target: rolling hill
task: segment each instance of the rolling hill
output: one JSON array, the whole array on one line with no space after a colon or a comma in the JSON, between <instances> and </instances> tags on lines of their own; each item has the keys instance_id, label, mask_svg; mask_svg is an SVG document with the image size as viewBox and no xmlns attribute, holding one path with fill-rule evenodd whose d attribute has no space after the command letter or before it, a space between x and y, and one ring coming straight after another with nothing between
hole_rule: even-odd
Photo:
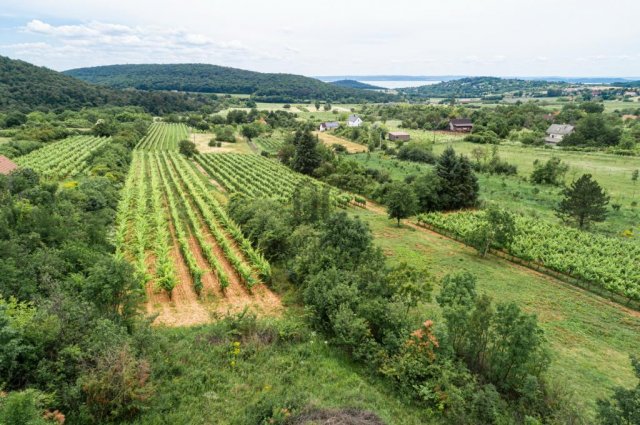
<instances>
[{"instance_id":1,"label":"rolling hill","mask_svg":"<svg viewBox=\"0 0 640 425\"><path fill-rule=\"evenodd\" d=\"M521 91L528 93L540 93L552 88L559 88L568 86L568 83L560 82L551 82L540 80L511 79L494 77L468 77L450 81L446 81L436 84L410 88L402 89L402 92L410 96L423 97L482 97L496 95L502 95L508 93Z\"/></svg>"},{"instance_id":2,"label":"rolling hill","mask_svg":"<svg viewBox=\"0 0 640 425\"><path fill-rule=\"evenodd\" d=\"M158 114L178 111L195 110L205 104L212 104L216 100L204 95L197 95L181 93L159 92L151 92L132 90L118 90L91 84L53 70L44 67L40 67L23 61L0 56L0 110L20 110L25 112L33 110L47 110L76 109L109 105L121 106L128 105L141 106L151 113Z\"/></svg>"},{"instance_id":3,"label":"rolling hill","mask_svg":"<svg viewBox=\"0 0 640 425\"><path fill-rule=\"evenodd\" d=\"M207 93L244 94L251 95L257 100L277 102L292 102L312 100L319 100L337 102L365 101L382 102L393 100L392 96L386 94L349 88L326 83L313 78L290 74L263 73L207 64L139 64L137 65L115 65L73 69L64 72L69 76L75 77L87 82L120 89L133 88L143 90L162 90Z\"/></svg>"},{"instance_id":4,"label":"rolling hill","mask_svg":"<svg viewBox=\"0 0 640 425\"><path fill-rule=\"evenodd\" d=\"M337 86L342 87L357 89L374 90L384 90L383 87L373 85L361 82L356 80L345 79L343 80L339 80L329 83Z\"/></svg>"}]
</instances>

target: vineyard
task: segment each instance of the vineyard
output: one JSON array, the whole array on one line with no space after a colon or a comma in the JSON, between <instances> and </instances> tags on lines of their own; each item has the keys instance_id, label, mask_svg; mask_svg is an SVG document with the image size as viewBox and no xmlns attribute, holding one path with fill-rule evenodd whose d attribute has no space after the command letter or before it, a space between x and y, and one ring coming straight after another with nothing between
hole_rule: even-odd
<instances>
[{"instance_id":1,"label":"vineyard","mask_svg":"<svg viewBox=\"0 0 640 425\"><path fill-rule=\"evenodd\" d=\"M596 285L608 291L634 301L640 301L640 246L632 242L593 234L566 227L562 227L539 220L516 215L516 236L507 253L524 260L538 263L549 269L571 276L579 280ZM482 213L476 212L460 212L448 214L431 213L418 216L418 221L456 235L465 241L475 228Z\"/></svg>"},{"instance_id":2,"label":"vineyard","mask_svg":"<svg viewBox=\"0 0 640 425\"><path fill-rule=\"evenodd\" d=\"M51 143L42 148L29 153L16 159L16 163L21 166L31 168L40 174L42 177L52 179L59 179L80 174L87 171L87 166L86 161L92 152L104 145L110 139L104 137L82 136L75 136L53 143Z\"/></svg>"},{"instance_id":3,"label":"vineyard","mask_svg":"<svg viewBox=\"0 0 640 425\"><path fill-rule=\"evenodd\" d=\"M253 198L266 197L289 200L297 186L303 183L309 183L330 190L332 196L337 199L342 196L338 190L309 177L295 172L282 165L262 156L227 153L223 154L201 154L196 156L197 163L206 171L209 176L217 181L230 193L239 193Z\"/></svg>"},{"instance_id":4,"label":"vineyard","mask_svg":"<svg viewBox=\"0 0 640 425\"><path fill-rule=\"evenodd\" d=\"M190 304L177 312L185 317L177 319L182 323L198 323L208 320L208 314L200 301L209 298L216 299L217 308L243 307L254 302L273 302L274 296L260 283L268 281L271 276L270 264L252 246L211 193L211 188L202 175L181 154L170 152L148 152L137 150L134 154L130 173L124 188L117 213L117 225L115 237L118 254L130 260L134 265L142 285L146 285L150 309L156 304L171 300L175 305ZM165 308L161 313L160 322L171 323L177 313ZM223 301L239 301L234 307Z\"/></svg>"},{"instance_id":5,"label":"vineyard","mask_svg":"<svg viewBox=\"0 0 640 425\"><path fill-rule=\"evenodd\" d=\"M178 141L189 138L189 132L188 127L183 124L169 123L153 123L146 136L138 143L137 149L151 151L178 150Z\"/></svg>"},{"instance_id":6,"label":"vineyard","mask_svg":"<svg viewBox=\"0 0 640 425\"><path fill-rule=\"evenodd\" d=\"M272 136L270 137L261 136L261 137L256 138L252 141L264 151L271 153L276 153L283 146L284 142L283 138L281 136L280 138Z\"/></svg>"}]
</instances>

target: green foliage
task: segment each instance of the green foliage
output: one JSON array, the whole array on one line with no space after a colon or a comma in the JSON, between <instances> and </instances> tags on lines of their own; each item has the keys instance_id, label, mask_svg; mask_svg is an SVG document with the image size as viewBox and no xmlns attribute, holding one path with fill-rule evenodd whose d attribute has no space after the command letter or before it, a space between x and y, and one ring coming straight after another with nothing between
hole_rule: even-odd
<instances>
[{"instance_id":1,"label":"green foliage","mask_svg":"<svg viewBox=\"0 0 640 425\"><path fill-rule=\"evenodd\" d=\"M441 155L436 165L436 173L441 183L441 185L438 190L439 205L440 209L449 210L465 208L474 206L477 202L479 187L476 176L474 174L469 160L464 155L456 156L454 149L449 146Z\"/></svg>"},{"instance_id":2,"label":"green foliage","mask_svg":"<svg viewBox=\"0 0 640 425\"><path fill-rule=\"evenodd\" d=\"M610 400L599 399L597 403L598 415L599 422L603 425L611 425L636 424L640 423L640 383L634 388L627 389L622 387L614 387L614 394ZM640 380L640 362L637 357L632 357L631 362L637 379Z\"/></svg>"},{"instance_id":3,"label":"green foliage","mask_svg":"<svg viewBox=\"0 0 640 425\"><path fill-rule=\"evenodd\" d=\"M433 153L430 145L424 143L414 142L410 142L400 147L397 154L398 159L410 161L430 164L434 164L436 161L436 157Z\"/></svg>"},{"instance_id":4,"label":"green foliage","mask_svg":"<svg viewBox=\"0 0 640 425\"><path fill-rule=\"evenodd\" d=\"M50 401L50 397L36 390L29 389L27 390L5 394L0 393L0 425L42 425L51 424L52 422L45 419L44 414L45 409ZM57 416L64 421L64 415Z\"/></svg>"},{"instance_id":5,"label":"green foliage","mask_svg":"<svg viewBox=\"0 0 640 425\"><path fill-rule=\"evenodd\" d=\"M606 207L610 198L596 181L592 179L591 174L584 174L563 191L564 197L559 204L556 210L558 216L566 220L574 220L580 229L588 227L593 222L601 222L605 220L607 216L607 211Z\"/></svg>"},{"instance_id":6,"label":"green foliage","mask_svg":"<svg viewBox=\"0 0 640 425\"><path fill-rule=\"evenodd\" d=\"M563 181L564 176L570 167L561 161L561 158L553 157L543 164L543 163L536 159L533 164L534 168L530 178L532 182L538 184L561 185Z\"/></svg>"},{"instance_id":7,"label":"green foliage","mask_svg":"<svg viewBox=\"0 0 640 425\"><path fill-rule=\"evenodd\" d=\"M150 92L127 90L114 90L93 85L43 67L38 67L22 61L0 56L0 110L15 110L28 111L36 109L41 110L50 110L58 108L77 109L100 106L115 105L123 106L130 105L140 106L155 114L161 114L175 111L196 110L205 105L214 105L217 98L209 96L167 92Z\"/></svg>"},{"instance_id":8,"label":"green foliage","mask_svg":"<svg viewBox=\"0 0 640 425\"><path fill-rule=\"evenodd\" d=\"M397 182L390 184L385 197L385 205L386 205L389 218L397 220L397 225L400 226L400 220L409 217L417 212L418 204L417 196L411 186L405 183L400 182Z\"/></svg>"},{"instance_id":9,"label":"green foliage","mask_svg":"<svg viewBox=\"0 0 640 425\"><path fill-rule=\"evenodd\" d=\"M459 97L481 97L517 91L532 93L538 93L552 88L569 86L567 83L555 83L543 81L512 79L507 79L492 77L468 77L415 88L404 89L405 94L421 97L436 97L440 98Z\"/></svg>"},{"instance_id":10,"label":"green foliage","mask_svg":"<svg viewBox=\"0 0 640 425\"><path fill-rule=\"evenodd\" d=\"M470 235L469 240L476 249L483 258L491 247L500 248L507 248L511 243L515 236L515 220L510 212L493 207L487 210L482 221L478 223L477 227Z\"/></svg>"},{"instance_id":11,"label":"green foliage","mask_svg":"<svg viewBox=\"0 0 640 425\"><path fill-rule=\"evenodd\" d=\"M193 157L197 152L196 146L194 142L184 139L186 140L181 140L178 145L179 149L179 152L186 157L189 158Z\"/></svg>"},{"instance_id":12,"label":"green foliage","mask_svg":"<svg viewBox=\"0 0 640 425\"><path fill-rule=\"evenodd\" d=\"M615 125L607 120L601 113L588 113L585 117L580 119L576 124L574 132L564 137L560 143L563 146L614 146L618 144L620 140L622 132L620 127Z\"/></svg>"},{"instance_id":13,"label":"green foliage","mask_svg":"<svg viewBox=\"0 0 640 425\"><path fill-rule=\"evenodd\" d=\"M293 143L295 147L295 153L292 159L291 166L294 170L304 174L310 175L322 162L322 158L317 148L318 144L317 136L314 136L311 132L309 128L303 128L296 131Z\"/></svg>"},{"instance_id":14,"label":"green foliage","mask_svg":"<svg viewBox=\"0 0 640 425\"><path fill-rule=\"evenodd\" d=\"M232 126L228 126L219 126L214 130L215 134L216 140L224 142L228 142L235 143L236 141L234 128Z\"/></svg>"}]
</instances>

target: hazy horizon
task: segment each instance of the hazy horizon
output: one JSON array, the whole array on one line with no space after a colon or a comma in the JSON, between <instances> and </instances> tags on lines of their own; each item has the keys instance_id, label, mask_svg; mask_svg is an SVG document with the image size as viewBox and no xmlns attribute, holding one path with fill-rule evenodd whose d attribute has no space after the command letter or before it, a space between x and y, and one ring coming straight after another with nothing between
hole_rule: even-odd
<instances>
[{"instance_id":1,"label":"hazy horizon","mask_svg":"<svg viewBox=\"0 0 640 425\"><path fill-rule=\"evenodd\" d=\"M594 0L526 0L515 3L504 0L471 1L455 0L442 4L417 3L407 0L399 0L390 5L380 0L343 2L327 0L321 9L310 4L285 0L278 3L218 0L203 2L195 0L174 1L68 0L61 4L43 0L5 0L0 15L0 54L58 70L101 65L135 63L207 63L265 72L284 72L311 76L360 75L454 76L481 75L524 77L558 76L631 78L640 75L640 28L636 21L640 11L640 1L619 0L614 8Z\"/></svg>"}]
</instances>

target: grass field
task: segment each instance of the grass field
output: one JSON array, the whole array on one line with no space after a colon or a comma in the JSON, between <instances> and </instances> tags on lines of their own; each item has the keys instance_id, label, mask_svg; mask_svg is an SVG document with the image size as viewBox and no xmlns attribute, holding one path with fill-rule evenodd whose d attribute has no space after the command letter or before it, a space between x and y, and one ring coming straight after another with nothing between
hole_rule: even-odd
<instances>
[{"instance_id":1,"label":"grass field","mask_svg":"<svg viewBox=\"0 0 640 425\"><path fill-rule=\"evenodd\" d=\"M591 294L495 257L480 258L473 249L434 233L413 228L406 225L399 229L385 215L367 211L360 211L356 213L371 226L377 244L381 247L392 263L405 262L426 267L437 279L452 271L463 270L470 271L478 277L478 290L493 297L496 302L515 302L529 312L537 315L546 333L552 353L551 378L559 381L577 395L577 399L588 409L593 409L596 398L608 396L611 387L616 385L631 386L635 383L628 355L640 353L640 313L627 310ZM432 303L419 307L418 313L422 316L439 318L438 307Z\"/></svg>"},{"instance_id":2,"label":"grass field","mask_svg":"<svg viewBox=\"0 0 640 425\"><path fill-rule=\"evenodd\" d=\"M502 176L483 174L478 174L481 191L481 199L495 202L508 209L530 215L540 216L549 220L558 221L553 210L561 196L559 187L535 185L525 180L532 172L534 159L545 161L553 156L559 157L571 167L566 177L567 184L584 173L591 173L611 196L611 204L621 204L619 212L610 208L608 220L603 223L596 225L595 229L608 234L618 234L628 229L634 229L635 233L640 234L640 207L632 206L632 202L640 203L640 182L634 183L631 179L631 174L634 169L640 168L640 163L637 158L593 153L563 151L540 148L531 148L508 145L499 145L499 152L502 159L518 166L518 176ZM402 179L408 175L423 172L428 169L429 165L400 161L377 152L370 154L357 154L349 157L368 167L387 170L394 179ZM435 143L434 153L439 154L448 146L453 146L456 151L470 156L473 149L481 148L491 152L491 146L479 145L461 141L451 143ZM427 139L434 133L421 131Z\"/></svg>"},{"instance_id":3,"label":"grass field","mask_svg":"<svg viewBox=\"0 0 640 425\"><path fill-rule=\"evenodd\" d=\"M153 373L152 382L157 389L151 408L135 422L139 424L258 424L273 413L282 413L283 408L294 408L294 411L310 406L320 409L338 409L347 407L372 411L390 425L414 425L431 423L424 410L413 406L394 396L391 389L381 381L367 378L364 370L354 364L337 349L327 346L320 335L307 331L296 332L294 342L281 341L278 329L295 329L293 322L283 320L279 322L259 323L257 332L245 331L240 327L233 334L220 323L194 328L157 329L158 341L151 349ZM233 340L240 340L234 366L230 365Z\"/></svg>"}]
</instances>

